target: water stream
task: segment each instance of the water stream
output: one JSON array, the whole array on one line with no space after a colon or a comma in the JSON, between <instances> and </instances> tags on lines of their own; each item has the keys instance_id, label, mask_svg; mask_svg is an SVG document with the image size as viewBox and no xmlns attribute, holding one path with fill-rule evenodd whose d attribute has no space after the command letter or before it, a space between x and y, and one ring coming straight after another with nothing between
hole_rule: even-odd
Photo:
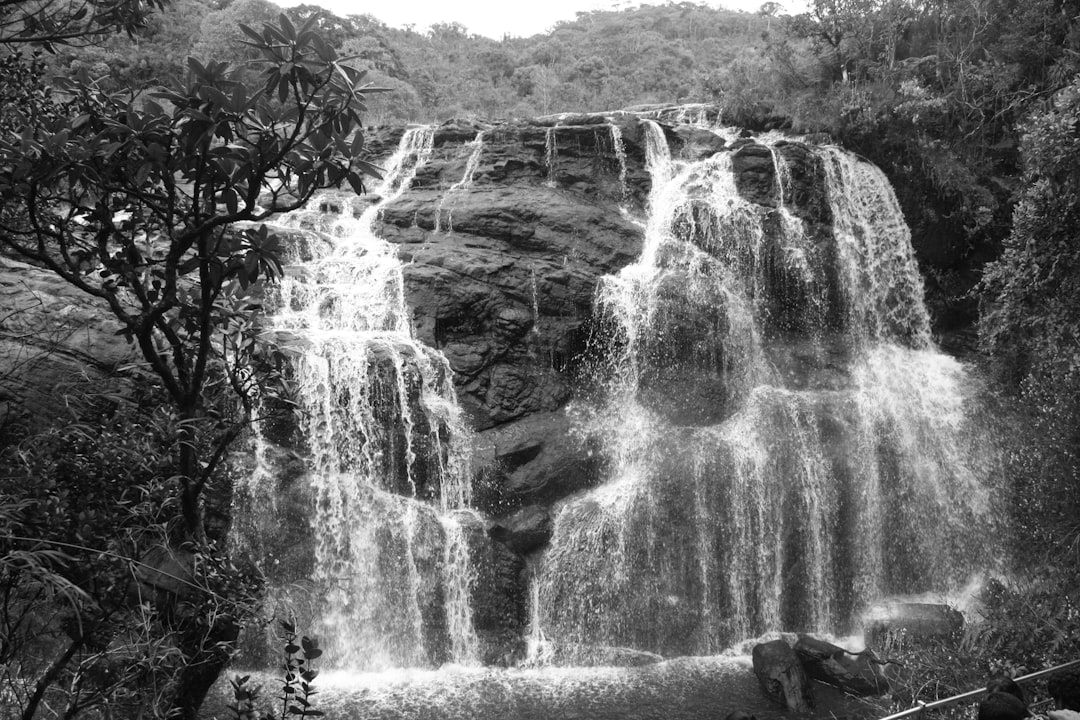
<instances>
[{"instance_id":1,"label":"water stream","mask_svg":"<svg viewBox=\"0 0 1080 720\"><path fill-rule=\"evenodd\" d=\"M310 559L313 569L302 575L312 615L302 619L306 631L321 638L334 666L370 669L419 666L449 660L460 663L477 662L478 652L468 589L472 573L465 536L470 495L466 428L456 402L450 367L441 354L413 339L399 261L393 247L374 234L372 226L382 207L406 191L417 170L432 155L432 127L408 129L388 164L374 201L358 215L346 195L327 195L285 220L284 224L305 230L312 241L300 246L273 298L268 328L291 353L300 435L306 459L314 554ZM251 492L271 496L280 492L269 482ZM267 480L271 473L256 471L255 479Z\"/></svg>"},{"instance_id":2,"label":"water stream","mask_svg":"<svg viewBox=\"0 0 1080 720\"><path fill-rule=\"evenodd\" d=\"M781 154L773 148L780 208L773 210L749 203L739 194L729 152L695 163L673 163L656 124L645 120L648 165L654 181L644 248L639 261L601 282L597 305L613 319L622 337L596 381L607 384L607 401L592 408L592 431L602 436L612 467L605 485L562 502L553 539L536 573L537 633L566 645L631 647L669 655L714 654L739 639L787 628L824 632L848 632L869 603L887 593L960 586L992 553L969 528L984 526L991 509L983 481L992 471L993 455L967 401L968 381L963 366L932 348L919 273L899 206L881 170L835 147L814 149L824 171L834 223L832 243L809 243L802 223L785 204L790 177Z\"/></svg>"}]
</instances>

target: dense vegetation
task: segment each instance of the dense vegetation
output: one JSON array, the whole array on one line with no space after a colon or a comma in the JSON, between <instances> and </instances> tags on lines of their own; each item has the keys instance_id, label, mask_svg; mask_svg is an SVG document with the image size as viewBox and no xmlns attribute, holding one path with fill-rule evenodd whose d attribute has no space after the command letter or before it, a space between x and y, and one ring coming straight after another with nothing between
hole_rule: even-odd
<instances>
[{"instance_id":1,"label":"dense vegetation","mask_svg":"<svg viewBox=\"0 0 1080 720\"><path fill-rule=\"evenodd\" d=\"M250 417L252 397L279 381L245 324L249 286L277 273L273 251L256 231L230 232L236 220L261 220L254 198L263 180L289 167L294 185L273 211L299 205L320 185L361 181L360 145L342 140L353 125L610 109L648 103L719 102L732 124L826 134L883 166L895 185L913 230L942 339L980 356L999 379L1017 438L1007 460L1019 582L987 592L988 624L949 645L914 651L908 661L932 663L921 676L947 677L940 692L966 688L989 672L1026 670L1075 656L1080 647L1080 218L1080 7L1076 0L815 0L809 13L785 17L771 1L751 15L686 2L583 14L535 37L491 40L449 23L423 30L390 28L368 14L334 18L308 5L291 8L277 32L308 54L310 77L265 52L279 37L241 30L274 22L280 10L267 0L175 0L163 3L96 0L81 14L68 3L0 3L0 245L53 270L113 310L152 368L123 393L111 387L70 402L71 422L26 436L2 426L3 477L0 481L0 694L28 719L62 696L70 718L109 704L195 713L180 697L219 669L258 592L258 579L234 566L215 543L221 530L201 516L200 496L227 484L219 461ZM125 249L100 258L113 280L90 278L81 260L96 249L80 228L83 214L94 217ZM390 92L365 98L317 79L339 57ZM301 141L289 147L287 131L307 97L322 105ZM172 242L147 253L131 228L159 230ZM208 294L177 294L174 285L186 275ZM244 155L216 154L217 140L248 145ZM223 329L232 342L220 355L205 340ZM237 370L253 363L264 371L253 379ZM138 593L168 592L162 603ZM135 205L135 217L114 214Z\"/></svg>"}]
</instances>

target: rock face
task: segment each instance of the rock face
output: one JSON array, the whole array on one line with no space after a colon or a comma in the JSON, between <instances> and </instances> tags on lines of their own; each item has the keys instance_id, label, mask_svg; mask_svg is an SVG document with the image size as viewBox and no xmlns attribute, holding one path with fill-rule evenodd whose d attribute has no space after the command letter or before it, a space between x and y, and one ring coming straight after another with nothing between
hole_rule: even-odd
<instances>
[{"instance_id":1,"label":"rock face","mask_svg":"<svg viewBox=\"0 0 1080 720\"><path fill-rule=\"evenodd\" d=\"M583 431L578 401L606 391L586 382L625 338L611 333L595 302L599 283L640 256L650 192L649 132L657 127L675 159L693 160L729 152L739 194L766 214L765 223L781 223L781 204L804 224L809 244L825 245L831 230L831 210L824 190L822 161L805 143L793 141L765 146L748 137L728 138L688 123L682 112L661 109L651 113L559 116L495 124L451 120L435 130L432 153L402 194L382 207L374 231L397 247L415 338L447 357L457 393L473 432L473 505L493 520L468 529L470 552L478 568L474 623L483 640L485 661L498 663L520 654L519 642L526 622L525 559L545 548L552 531L552 506L598 483L606 466L598 440ZM51 386L72 380L84 369L105 374L125 361L128 346L116 342L104 314L62 291L62 283L30 267L0 259L0 294L33 304L40 297L40 318L15 314L3 319L0 361L14 367L35 343L13 337L36 327L67 334L50 374L29 361L0 388L0 413L34 414L44 401L33 396L45 376ZM657 312L683 315L664 319L672 334L651 350L653 377L641 378L642 402L682 427L718 423L727 411L732 386L697 370L693 348L701 334L717 331L723 297L707 297L695 308L663 306ZM304 488L304 444L296 442L294 426L285 425L270 439L277 442L279 497L290 510L273 551L284 578L310 562L310 532L301 509L314 502ZM778 371L805 377L806 386L827 388L837 383L834 358L794 348L778 362ZM803 299L793 289L769 308L767 334L799 334ZM424 451L422 438L440 438L437 429L417 425L385 460L395 466ZM446 645L434 608L440 601L434 588L421 608L429 647ZM402 136L402 128L377 131L367 145L378 157L390 156ZM282 239L304 260L319 237L293 228L281 231ZM796 286L775 260L785 248L767 248L770 273L763 281ZM421 475L408 476L426 500L441 491ZM438 535L437 521L425 516L425 534ZM357 215L373 201L366 197L351 205ZM438 575L441 559L429 557L430 575ZM407 371L401 384L413 391ZM399 385L398 375L381 385Z\"/></svg>"},{"instance_id":2,"label":"rock face","mask_svg":"<svg viewBox=\"0 0 1080 720\"><path fill-rule=\"evenodd\" d=\"M622 202L639 207L648 188L640 148L625 137L625 167L620 164L612 123L575 126L504 125L488 129L477 127L465 143L456 124L450 132L436 132L433 158L418 172L409 190L386 208L378 234L401 247L407 294L419 340L442 350L455 370L460 399L479 431L537 413L557 410L571 398L571 365L584 349L583 325L590 316L598 278L631 262L641 250L641 229L619 211ZM466 175L473 159L471 180Z\"/></svg>"},{"instance_id":3,"label":"rock face","mask_svg":"<svg viewBox=\"0 0 1080 720\"><path fill-rule=\"evenodd\" d=\"M765 695L786 709L798 712L809 712L814 706L814 700L806 673L795 652L782 638L753 646L752 655L753 669Z\"/></svg>"},{"instance_id":4,"label":"rock face","mask_svg":"<svg viewBox=\"0 0 1080 720\"><path fill-rule=\"evenodd\" d=\"M533 503L545 505L596 483L602 464L594 440L576 433L571 401L583 390L580 381L605 354L604 344L621 341L604 332L604 318L593 314L598 282L636 259L642 246L644 210L651 187L643 114L617 113L606 115L565 115L494 125L452 120L435 130L432 158L419 169L408 190L384 208L375 232L396 245L403 262L407 297L418 339L440 350L450 360L460 401L478 433L474 458L477 506L500 514ZM720 135L686 123L685 113L660 108L646 114L657 119L674 158L691 160L731 151L740 191L749 201L775 208L778 161L786 168L786 202L814 237L827 233L831 215L823 190L821 162L800 142L781 142L771 149L745 137L729 145ZM654 385L657 393L643 399L661 412L694 424L713 421L728 389L690 383L681 394L672 390L668 377L644 378L644 394ZM686 344L692 345L713 313L701 312L686 317ZM389 152L401 131L385 131L372 139L371 147ZM783 308L773 314L783 322Z\"/></svg>"},{"instance_id":5,"label":"rock face","mask_svg":"<svg viewBox=\"0 0 1080 720\"><path fill-rule=\"evenodd\" d=\"M838 646L808 635L799 635L794 650L810 678L837 688L853 695L864 696L881 695L888 691L889 683L880 671L880 665L873 662L867 653L853 654Z\"/></svg>"},{"instance_id":6,"label":"rock face","mask_svg":"<svg viewBox=\"0 0 1080 720\"><path fill-rule=\"evenodd\" d=\"M582 417L594 396L606 391L596 383L597 371L627 342L598 308L597 293L602 280L635 261L641 253L658 135L672 159L691 161L729 152L739 193L773 223L781 223L780 207L802 222L808 242L829 244L832 220L820 157L798 141L764 146L747 137L734 140L663 112L567 115L496 124L452 120L435 129L429 146L414 151L425 158L404 186L387 185L386 197L339 201L330 211L349 209L354 217L378 202L372 232L396 247L414 339L440 352L449 363L458 400L472 429L472 506L488 517L484 533L470 532L470 553L478 570L473 585L473 619L485 661L498 664L519 658L526 621L526 560L546 547L553 533L553 506L597 484L607 467L596 423ZM666 327L676 328L652 348L654 376L642 378L642 402L678 424L696 426L720 421L733 406L728 378L712 372L717 358L694 353L703 335L723 331L724 297L701 298L701 304L687 308L673 273L670 306L657 310ZM778 305L769 312L777 332L798 331L799 297L771 292L770 297L790 297L790 307ZM384 159L415 135L395 129L376 132L367 146ZM280 237L300 261L311 254L320 237L284 229ZM784 276L786 247L779 240L769 249L770 282L800 286ZM417 425L412 441L396 443L410 460L425 454L419 438L444 436ZM419 499L434 500L440 490L413 473L407 476ZM717 238L703 235L698 244L707 253ZM423 643L427 649L445 644L437 639ZM712 210L703 198L701 215ZM302 444L285 444L303 454Z\"/></svg>"},{"instance_id":7,"label":"rock face","mask_svg":"<svg viewBox=\"0 0 1080 720\"><path fill-rule=\"evenodd\" d=\"M116 336L119 325L113 322L105 309L50 272L0 255L0 356L0 445L47 425L65 410L66 403L78 400L81 393L102 391L121 366L136 358L133 347Z\"/></svg>"}]
</instances>

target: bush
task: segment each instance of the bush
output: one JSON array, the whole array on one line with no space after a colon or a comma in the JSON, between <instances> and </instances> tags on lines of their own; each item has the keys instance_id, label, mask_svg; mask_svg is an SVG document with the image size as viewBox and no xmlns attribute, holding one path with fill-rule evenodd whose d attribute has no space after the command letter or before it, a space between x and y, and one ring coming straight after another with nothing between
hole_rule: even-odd
<instances>
[{"instance_id":1,"label":"bush","mask_svg":"<svg viewBox=\"0 0 1080 720\"><path fill-rule=\"evenodd\" d=\"M238 624L252 611L259 579L232 566L213 542L202 548L182 546L175 484L170 475L170 416L148 395L142 404L117 395L99 395L71 403L79 421L44 432L4 451L0 463L9 470L0 480L0 691L3 704L27 719L58 712L69 718L104 708L134 717L165 713L203 668L206 656L228 651L220 643L235 636Z\"/></svg>"}]
</instances>

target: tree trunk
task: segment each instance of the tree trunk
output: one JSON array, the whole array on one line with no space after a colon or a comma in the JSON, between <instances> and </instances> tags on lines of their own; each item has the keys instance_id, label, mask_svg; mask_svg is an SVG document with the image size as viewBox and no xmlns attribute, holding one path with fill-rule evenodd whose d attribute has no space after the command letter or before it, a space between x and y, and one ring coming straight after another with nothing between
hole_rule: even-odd
<instances>
[{"instance_id":1,"label":"tree trunk","mask_svg":"<svg viewBox=\"0 0 1080 720\"><path fill-rule=\"evenodd\" d=\"M180 492L181 512L188 538L201 547L206 541L203 513L200 500L202 489L200 460L193 428L199 419L197 410L193 408L181 408L181 422L177 440L179 445L178 472L181 485Z\"/></svg>"},{"instance_id":2,"label":"tree trunk","mask_svg":"<svg viewBox=\"0 0 1080 720\"><path fill-rule=\"evenodd\" d=\"M197 720L200 709L209 691L229 662L233 654L240 627L230 614L222 613L215 617L210 629L198 625L183 630L178 644L185 657L186 665L181 671L177 684L177 690L173 700L173 710L181 720Z\"/></svg>"}]
</instances>

